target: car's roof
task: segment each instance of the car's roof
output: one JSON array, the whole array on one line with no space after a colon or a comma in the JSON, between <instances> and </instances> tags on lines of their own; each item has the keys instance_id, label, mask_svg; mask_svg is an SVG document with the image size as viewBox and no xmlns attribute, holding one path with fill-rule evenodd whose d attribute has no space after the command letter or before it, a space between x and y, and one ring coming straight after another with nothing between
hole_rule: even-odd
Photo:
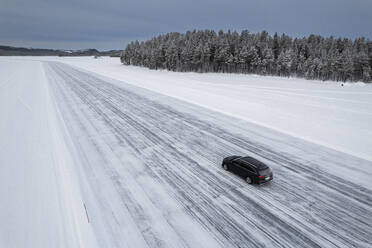
<instances>
[{"instance_id":1,"label":"car's roof","mask_svg":"<svg viewBox=\"0 0 372 248\"><path fill-rule=\"evenodd\" d=\"M265 164L259 161L258 160L248 156L245 157L242 157L238 159L237 160L243 163L248 164L252 166L257 169L265 169L269 167Z\"/></svg>"}]
</instances>

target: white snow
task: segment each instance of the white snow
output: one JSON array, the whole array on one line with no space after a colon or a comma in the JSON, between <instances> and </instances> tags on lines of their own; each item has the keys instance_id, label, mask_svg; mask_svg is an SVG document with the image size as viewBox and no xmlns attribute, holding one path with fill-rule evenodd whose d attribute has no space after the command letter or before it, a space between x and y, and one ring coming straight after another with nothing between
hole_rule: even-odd
<instances>
[{"instance_id":1,"label":"white snow","mask_svg":"<svg viewBox=\"0 0 372 248\"><path fill-rule=\"evenodd\" d=\"M64 132L52 99L41 62L11 60L1 57L0 62L0 197L0 247L95 247L96 241L86 217L80 192L73 166L73 160L66 145Z\"/></svg>"},{"instance_id":2,"label":"white snow","mask_svg":"<svg viewBox=\"0 0 372 248\"><path fill-rule=\"evenodd\" d=\"M370 127L372 120L372 86L364 83L347 84L251 75L178 73L121 65L118 58L104 58L97 60L90 57L0 57L0 247L212 247L255 246L317 247L353 246L366 247L370 246L371 218L372 133ZM256 155L274 169L275 179L265 187L253 187L237 177L223 171L220 165L222 156L241 153ZM58 61L79 69L56 63L43 63L43 61ZM323 174L315 174L314 167Z\"/></svg>"},{"instance_id":3,"label":"white snow","mask_svg":"<svg viewBox=\"0 0 372 248\"><path fill-rule=\"evenodd\" d=\"M177 73L166 71L156 71L138 67L121 65L119 58L110 58L106 57L100 60L95 60L91 57L67 58L43 57L44 60L60 61L80 68L170 96L252 122L314 143L319 144L365 159L372 161L372 85L361 83L352 84L347 82L343 87L340 83L305 80L293 78L265 77L254 75L246 75L211 73L207 74L191 73Z\"/></svg>"}]
</instances>

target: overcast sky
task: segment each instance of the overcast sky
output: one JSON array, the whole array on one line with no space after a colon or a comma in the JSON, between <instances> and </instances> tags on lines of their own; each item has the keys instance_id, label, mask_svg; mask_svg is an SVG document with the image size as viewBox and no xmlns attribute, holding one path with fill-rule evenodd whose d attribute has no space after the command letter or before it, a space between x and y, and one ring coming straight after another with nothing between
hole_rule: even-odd
<instances>
[{"instance_id":1,"label":"overcast sky","mask_svg":"<svg viewBox=\"0 0 372 248\"><path fill-rule=\"evenodd\" d=\"M274 32L283 33L298 37L307 36L312 33L327 36L339 36L352 38L363 36L372 39L372 0L137 0L133 1L123 0L0 0L0 44L19 46L69 49L96 48L100 50L115 49L122 49L129 40L150 38L158 34L173 31L183 32L187 30L200 29L228 29L240 31L246 29L253 33L267 30L270 34Z\"/></svg>"}]
</instances>

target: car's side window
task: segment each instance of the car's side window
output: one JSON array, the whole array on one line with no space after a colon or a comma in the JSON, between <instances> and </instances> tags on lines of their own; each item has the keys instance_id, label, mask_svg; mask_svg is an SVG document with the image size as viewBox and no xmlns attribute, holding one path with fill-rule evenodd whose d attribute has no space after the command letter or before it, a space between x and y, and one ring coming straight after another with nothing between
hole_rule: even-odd
<instances>
[{"instance_id":1,"label":"car's side window","mask_svg":"<svg viewBox=\"0 0 372 248\"><path fill-rule=\"evenodd\" d=\"M246 168L248 171L253 173L255 171L250 167L252 166L246 165L243 167Z\"/></svg>"},{"instance_id":2,"label":"car's side window","mask_svg":"<svg viewBox=\"0 0 372 248\"><path fill-rule=\"evenodd\" d=\"M233 162L235 166L241 167L241 164L237 161L235 161Z\"/></svg>"},{"instance_id":3,"label":"car's side window","mask_svg":"<svg viewBox=\"0 0 372 248\"><path fill-rule=\"evenodd\" d=\"M242 163L239 161L235 161L234 163L237 168L245 168L243 164L242 166Z\"/></svg>"}]
</instances>

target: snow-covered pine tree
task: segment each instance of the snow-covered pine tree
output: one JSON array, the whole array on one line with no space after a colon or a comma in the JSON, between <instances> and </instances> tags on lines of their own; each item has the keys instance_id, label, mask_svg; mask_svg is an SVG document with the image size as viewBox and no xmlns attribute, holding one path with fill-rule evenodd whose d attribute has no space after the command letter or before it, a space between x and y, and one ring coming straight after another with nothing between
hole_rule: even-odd
<instances>
[{"instance_id":1,"label":"snow-covered pine tree","mask_svg":"<svg viewBox=\"0 0 372 248\"><path fill-rule=\"evenodd\" d=\"M372 42L363 38L359 38L353 41L345 38L334 39L333 37L326 38L316 35L311 35L307 37L293 39L283 33L280 37L276 32L272 37L265 31L253 35L244 29L240 34L229 31L225 33L221 30L217 33L212 30L193 30L182 34L174 32L159 36L144 42L135 41L128 44L121 54L121 63L128 65L144 66L153 69L165 68L169 70L178 71L249 73L268 75L293 76L324 80L351 81L357 81L372 82Z\"/></svg>"}]
</instances>

